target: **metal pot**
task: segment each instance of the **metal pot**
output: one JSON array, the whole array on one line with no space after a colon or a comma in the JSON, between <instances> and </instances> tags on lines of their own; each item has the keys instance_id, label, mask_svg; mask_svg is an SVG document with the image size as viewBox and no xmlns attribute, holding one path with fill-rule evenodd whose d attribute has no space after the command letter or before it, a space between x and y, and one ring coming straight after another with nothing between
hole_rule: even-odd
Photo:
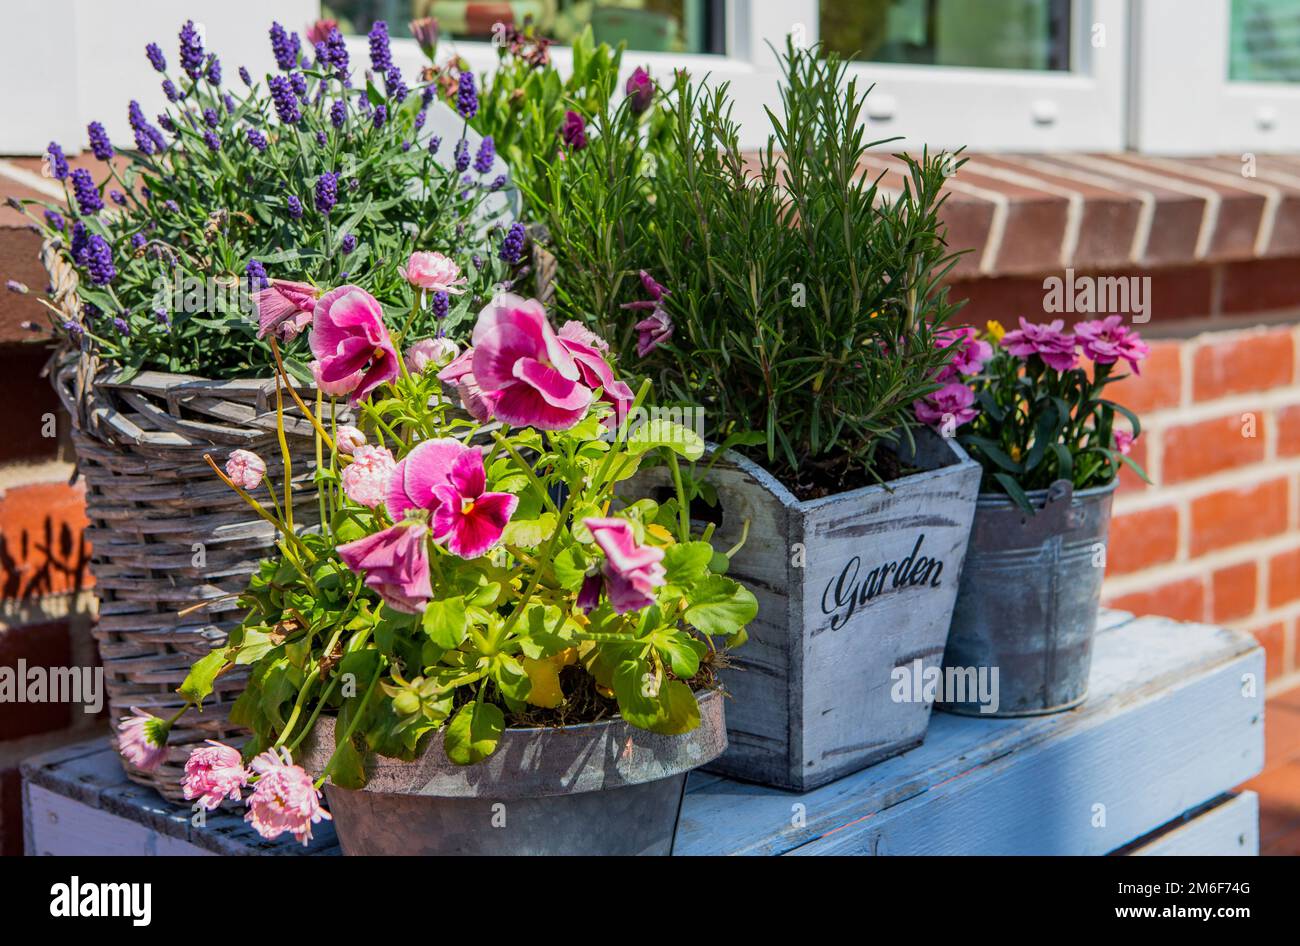
<instances>
[{"instance_id":1,"label":"metal pot","mask_svg":"<svg viewBox=\"0 0 1300 946\"><path fill-rule=\"evenodd\" d=\"M635 728L619 718L576 726L505 730L495 754L473 766L456 766L445 757L442 733L435 733L422 757L410 762L372 755L365 761L368 780L364 790L350 790L326 783L325 795L345 855L668 855L672 849L688 772L716 758L727 748L722 691L698 694L701 720L697 729L679 736L659 735ZM323 770L334 744L334 719L321 717L301 761L310 772Z\"/></svg>"},{"instance_id":2,"label":"metal pot","mask_svg":"<svg viewBox=\"0 0 1300 946\"><path fill-rule=\"evenodd\" d=\"M1030 517L1005 495L980 494L943 662L943 674L937 707L954 713L1000 717L1026 716L1062 711L1080 704L1086 697L1097 614L1105 568L1105 549L1115 483L1077 492L1064 480L1027 495L1037 512Z\"/></svg>"}]
</instances>

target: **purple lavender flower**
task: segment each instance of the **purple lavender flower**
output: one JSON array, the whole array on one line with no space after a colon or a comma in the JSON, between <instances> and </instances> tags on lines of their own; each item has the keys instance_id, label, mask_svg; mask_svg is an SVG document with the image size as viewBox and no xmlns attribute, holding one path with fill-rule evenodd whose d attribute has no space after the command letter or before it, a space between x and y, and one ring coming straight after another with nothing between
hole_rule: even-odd
<instances>
[{"instance_id":1,"label":"purple lavender flower","mask_svg":"<svg viewBox=\"0 0 1300 946\"><path fill-rule=\"evenodd\" d=\"M48 146L47 151L49 162L50 172L56 179L64 180L68 177L69 169L65 154L57 142L51 141Z\"/></svg>"},{"instance_id":2,"label":"purple lavender flower","mask_svg":"<svg viewBox=\"0 0 1300 946\"><path fill-rule=\"evenodd\" d=\"M96 121L91 121L87 127L89 140L92 152L96 158L102 161L109 161L113 157L114 151L104 126Z\"/></svg>"},{"instance_id":3,"label":"purple lavender flower","mask_svg":"<svg viewBox=\"0 0 1300 946\"><path fill-rule=\"evenodd\" d=\"M458 173L464 172L468 169L470 162L468 144L465 138L461 138L457 143L454 154L455 158L455 168Z\"/></svg>"},{"instance_id":4,"label":"purple lavender flower","mask_svg":"<svg viewBox=\"0 0 1300 946\"><path fill-rule=\"evenodd\" d=\"M134 249L138 250L144 247L147 241L143 233L136 232L131 238L131 244Z\"/></svg>"},{"instance_id":5,"label":"purple lavender flower","mask_svg":"<svg viewBox=\"0 0 1300 946\"><path fill-rule=\"evenodd\" d=\"M173 134L178 134L177 127L168 114L162 113L157 116L157 121L164 131Z\"/></svg>"},{"instance_id":6,"label":"purple lavender flower","mask_svg":"<svg viewBox=\"0 0 1300 946\"><path fill-rule=\"evenodd\" d=\"M193 80L197 81L204 68L205 56L202 44L192 20L188 20L182 28L179 34L180 48L180 61L182 70Z\"/></svg>"},{"instance_id":7,"label":"purple lavender flower","mask_svg":"<svg viewBox=\"0 0 1300 946\"><path fill-rule=\"evenodd\" d=\"M293 91L290 81L282 75L277 75L270 78L270 90L276 110L281 122L287 125L295 125L300 121L301 117L298 101Z\"/></svg>"},{"instance_id":8,"label":"purple lavender flower","mask_svg":"<svg viewBox=\"0 0 1300 946\"><path fill-rule=\"evenodd\" d=\"M332 105L330 111L330 120L332 125L336 128L342 128L346 121L347 113L346 101L340 99L335 101Z\"/></svg>"},{"instance_id":9,"label":"purple lavender flower","mask_svg":"<svg viewBox=\"0 0 1300 946\"><path fill-rule=\"evenodd\" d=\"M162 73L166 71L166 62L162 51L157 44L152 42L147 44L145 49L147 57L150 63L157 72Z\"/></svg>"},{"instance_id":10,"label":"purple lavender flower","mask_svg":"<svg viewBox=\"0 0 1300 946\"><path fill-rule=\"evenodd\" d=\"M176 102L180 98L179 93L173 82L169 79L165 79L162 84L163 92L170 102Z\"/></svg>"},{"instance_id":11,"label":"purple lavender flower","mask_svg":"<svg viewBox=\"0 0 1300 946\"><path fill-rule=\"evenodd\" d=\"M84 168L76 168L71 173L71 179L77 204L82 215L92 215L102 209L104 205L90 172Z\"/></svg>"},{"instance_id":12,"label":"purple lavender flower","mask_svg":"<svg viewBox=\"0 0 1300 946\"><path fill-rule=\"evenodd\" d=\"M236 104L232 96L226 93L222 98L223 103L228 114L233 115L236 110Z\"/></svg>"},{"instance_id":13,"label":"purple lavender flower","mask_svg":"<svg viewBox=\"0 0 1300 946\"><path fill-rule=\"evenodd\" d=\"M84 265L86 261L86 251L89 239L89 232L83 223L79 220L74 222L72 232L70 250L72 257L77 263Z\"/></svg>"},{"instance_id":14,"label":"purple lavender flower","mask_svg":"<svg viewBox=\"0 0 1300 946\"><path fill-rule=\"evenodd\" d=\"M370 58L373 69L377 73L386 73L393 65L391 56L390 39L386 21L378 20L373 25L368 35Z\"/></svg>"},{"instance_id":15,"label":"purple lavender flower","mask_svg":"<svg viewBox=\"0 0 1300 946\"><path fill-rule=\"evenodd\" d=\"M221 142L219 138L212 130L204 132L203 139L208 148L213 152L219 152L221 148Z\"/></svg>"},{"instance_id":16,"label":"purple lavender flower","mask_svg":"<svg viewBox=\"0 0 1300 946\"><path fill-rule=\"evenodd\" d=\"M170 317L167 311L162 308L156 308L153 314L157 323L166 327L170 327Z\"/></svg>"},{"instance_id":17,"label":"purple lavender flower","mask_svg":"<svg viewBox=\"0 0 1300 946\"><path fill-rule=\"evenodd\" d=\"M475 253L471 258L472 263L475 268L481 270L483 267L483 260L479 254Z\"/></svg>"},{"instance_id":18,"label":"purple lavender flower","mask_svg":"<svg viewBox=\"0 0 1300 946\"><path fill-rule=\"evenodd\" d=\"M217 112L211 108L205 108L202 113L203 119L206 125L210 128L217 128L220 123L220 118Z\"/></svg>"},{"instance_id":19,"label":"purple lavender flower","mask_svg":"<svg viewBox=\"0 0 1300 946\"><path fill-rule=\"evenodd\" d=\"M416 131L422 129L427 119L427 110L421 109L416 115L414 119L413 126Z\"/></svg>"},{"instance_id":20,"label":"purple lavender flower","mask_svg":"<svg viewBox=\"0 0 1300 946\"><path fill-rule=\"evenodd\" d=\"M301 98L305 98L307 91L307 84L305 76L301 72L293 71L288 74L291 85L295 94Z\"/></svg>"},{"instance_id":21,"label":"purple lavender flower","mask_svg":"<svg viewBox=\"0 0 1300 946\"><path fill-rule=\"evenodd\" d=\"M251 87L253 83L251 75L246 67L241 65L238 70L239 75L241 80L246 86Z\"/></svg>"},{"instance_id":22,"label":"purple lavender flower","mask_svg":"<svg viewBox=\"0 0 1300 946\"><path fill-rule=\"evenodd\" d=\"M259 261L255 259L251 259L246 266L245 271L246 275L249 279L250 287L256 289L261 289L269 285L269 280L264 265Z\"/></svg>"},{"instance_id":23,"label":"purple lavender flower","mask_svg":"<svg viewBox=\"0 0 1300 946\"><path fill-rule=\"evenodd\" d=\"M126 202L125 194L118 190L114 189L109 192L110 199L119 206L125 206Z\"/></svg>"},{"instance_id":24,"label":"purple lavender flower","mask_svg":"<svg viewBox=\"0 0 1300 946\"><path fill-rule=\"evenodd\" d=\"M489 186L489 190L494 192L503 189L507 182L506 176L502 174L493 179Z\"/></svg>"},{"instance_id":25,"label":"purple lavender flower","mask_svg":"<svg viewBox=\"0 0 1300 946\"><path fill-rule=\"evenodd\" d=\"M63 329L73 341L79 341L84 331L81 325L71 320L65 320L62 324Z\"/></svg>"},{"instance_id":26,"label":"purple lavender flower","mask_svg":"<svg viewBox=\"0 0 1300 946\"><path fill-rule=\"evenodd\" d=\"M123 317L117 317L113 319L113 326L122 336L129 336L131 331L129 324Z\"/></svg>"},{"instance_id":27,"label":"purple lavender flower","mask_svg":"<svg viewBox=\"0 0 1300 946\"><path fill-rule=\"evenodd\" d=\"M423 88L421 95L422 103L426 107L431 103L435 96L436 92L436 88L435 84L431 82Z\"/></svg>"},{"instance_id":28,"label":"purple lavender flower","mask_svg":"<svg viewBox=\"0 0 1300 946\"><path fill-rule=\"evenodd\" d=\"M328 141L328 137L324 131L318 131L315 135L315 139L319 147L325 147Z\"/></svg>"},{"instance_id":29,"label":"purple lavender flower","mask_svg":"<svg viewBox=\"0 0 1300 946\"><path fill-rule=\"evenodd\" d=\"M222 80L222 70L220 62L216 54L210 54L207 58L207 65L205 77L210 85L219 86Z\"/></svg>"},{"instance_id":30,"label":"purple lavender flower","mask_svg":"<svg viewBox=\"0 0 1300 946\"><path fill-rule=\"evenodd\" d=\"M349 67L349 57L344 38L337 28L332 28L323 44L323 51L324 61L335 67L337 77L346 81ZM318 48L318 56L323 55Z\"/></svg>"},{"instance_id":31,"label":"purple lavender flower","mask_svg":"<svg viewBox=\"0 0 1300 946\"><path fill-rule=\"evenodd\" d=\"M45 210L44 215L45 221L50 228L56 231L62 232L65 227L65 221L62 215L53 210Z\"/></svg>"},{"instance_id":32,"label":"purple lavender flower","mask_svg":"<svg viewBox=\"0 0 1300 946\"><path fill-rule=\"evenodd\" d=\"M301 200L297 196L290 194L286 199L287 208L291 218L297 220L302 218L304 210Z\"/></svg>"},{"instance_id":33,"label":"purple lavender flower","mask_svg":"<svg viewBox=\"0 0 1300 946\"><path fill-rule=\"evenodd\" d=\"M292 70L297 64L301 46L301 42L296 32L290 34L277 22L273 22L269 32L273 53L279 68L284 71Z\"/></svg>"},{"instance_id":34,"label":"purple lavender flower","mask_svg":"<svg viewBox=\"0 0 1300 946\"><path fill-rule=\"evenodd\" d=\"M357 240L353 234L347 233L342 238L340 246L343 254L345 255L349 254L355 249Z\"/></svg>"},{"instance_id":35,"label":"purple lavender flower","mask_svg":"<svg viewBox=\"0 0 1300 946\"><path fill-rule=\"evenodd\" d=\"M129 121L133 130L137 147L143 154L148 155L165 150L166 144L160 132L147 122L138 101L132 100L129 105Z\"/></svg>"},{"instance_id":36,"label":"purple lavender flower","mask_svg":"<svg viewBox=\"0 0 1300 946\"><path fill-rule=\"evenodd\" d=\"M92 282L97 285L106 285L116 277L116 270L113 260L111 247L105 239L98 234L91 234L88 240L85 255L85 264Z\"/></svg>"},{"instance_id":37,"label":"purple lavender flower","mask_svg":"<svg viewBox=\"0 0 1300 946\"><path fill-rule=\"evenodd\" d=\"M444 291L434 291L430 297L431 311L436 319L441 320L447 316L449 308L449 295Z\"/></svg>"},{"instance_id":38,"label":"purple lavender flower","mask_svg":"<svg viewBox=\"0 0 1300 946\"><path fill-rule=\"evenodd\" d=\"M372 121L374 129L381 129L385 123L387 118L387 108L381 104L375 107Z\"/></svg>"},{"instance_id":39,"label":"purple lavender flower","mask_svg":"<svg viewBox=\"0 0 1300 946\"><path fill-rule=\"evenodd\" d=\"M359 178L353 177L347 181L347 186L348 190L354 192L358 190L360 185Z\"/></svg>"},{"instance_id":40,"label":"purple lavender flower","mask_svg":"<svg viewBox=\"0 0 1300 946\"><path fill-rule=\"evenodd\" d=\"M409 93L401 75L400 69L394 65L385 73L385 83L388 94L396 100L399 104L404 101Z\"/></svg>"},{"instance_id":41,"label":"purple lavender flower","mask_svg":"<svg viewBox=\"0 0 1300 946\"><path fill-rule=\"evenodd\" d=\"M338 175L333 172L325 172L320 175L315 186L315 209L322 214L328 215L337 202L337 193Z\"/></svg>"},{"instance_id":42,"label":"purple lavender flower","mask_svg":"<svg viewBox=\"0 0 1300 946\"><path fill-rule=\"evenodd\" d=\"M265 151L268 147L268 143L264 134L256 128L248 128L246 134L247 139L250 145L260 153Z\"/></svg>"},{"instance_id":43,"label":"purple lavender flower","mask_svg":"<svg viewBox=\"0 0 1300 946\"><path fill-rule=\"evenodd\" d=\"M440 147L441 141L440 136L434 136L429 139L428 150L431 155L436 155Z\"/></svg>"},{"instance_id":44,"label":"purple lavender flower","mask_svg":"<svg viewBox=\"0 0 1300 946\"><path fill-rule=\"evenodd\" d=\"M473 168L480 174L486 174L491 170L495 157L495 148L493 136L485 136L482 140L477 152Z\"/></svg>"},{"instance_id":45,"label":"purple lavender flower","mask_svg":"<svg viewBox=\"0 0 1300 946\"><path fill-rule=\"evenodd\" d=\"M409 152L412 143L408 140L404 140L401 144L401 150L404 152Z\"/></svg>"},{"instance_id":46,"label":"purple lavender flower","mask_svg":"<svg viewBox=\"0 0 1300 946\"><path fill-rule=\"evenodd\" d=\"M462 117L466 119L472 118L478 110L478 97L474 77L470 71L460 73L458 84L457 99L457 110Z\"/></svg>"},{"instance_id":47,"label":"purple lavender flower","mask_svg":"<svg viewBox=\"0 0 1300 946\"><path fill-rule=\"evenodd\" d=\"M499 257L504 263L511 264L517 262L523 251L525 240L525 227L520 223L513 223L509 229L500 249Z\"/></svg>"}]
</instances>

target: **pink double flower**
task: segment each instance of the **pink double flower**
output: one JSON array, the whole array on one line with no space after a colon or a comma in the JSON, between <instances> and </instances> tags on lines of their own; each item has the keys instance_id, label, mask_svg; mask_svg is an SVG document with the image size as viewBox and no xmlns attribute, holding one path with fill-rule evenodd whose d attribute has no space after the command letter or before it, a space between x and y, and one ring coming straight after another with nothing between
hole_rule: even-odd
<instances>
[{"instance_id":1,"label":"pink double flower","mask_svg":"<svg viewBox=\"0 0 1300 946\"><path fill-rule=\"evenodd\" d=\"M349 395L352 405L364 399L378 386L396 380L400 373L399 356L384 323L382 306L375 298L355 285L345 285L324 294L315 304L309 345L316 360L310 365L317 387L329 395Z\"/></svg>"}]
</instances>

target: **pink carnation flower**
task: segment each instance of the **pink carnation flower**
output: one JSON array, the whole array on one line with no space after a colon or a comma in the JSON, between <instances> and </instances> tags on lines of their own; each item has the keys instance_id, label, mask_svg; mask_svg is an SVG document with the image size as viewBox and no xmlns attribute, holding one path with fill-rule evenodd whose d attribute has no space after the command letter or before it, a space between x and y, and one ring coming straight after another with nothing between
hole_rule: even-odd
<instances>
[{"instance_id":1,"label":"pink carnation flower","mask_svg":"<svg viewBox=\"0 0 1300 946\"><path fill-rule=\"evenodd\" d=\"M235 485L247 491L255 490L261 483L266 473L266 463L256 454L248 450L236 449L230 455L225 466L225 470L227 475Z\"/></svg>"},{"instance_id":2,"label":"pink carnation flower","mask_svg":"<svg viewBox=\"0 0 1300 946\"><path fill-rule=\"evenodd\" d=\"M1077 360L1075 349L1075 337L1063 331L1064 321L1059 319L1047 324L1032 324L1020 316L1020 329L1006 333L1001 340L1002 347L1012 354L1025 359L1037 354L1049 367L1059 372L1065 372L1075 367Z\"/></svg>"},{"instance_id":3,"label":"pink carnation flower","mask_svg":"<svg viewBox=\"0 0 1300 946\"><path fill-rule=\"evenodd\" d=\"M992 347L989 343L978 338L976 330L968 326L941 330L936 335L935 343L938 348L955 348L952 359L937 379L943 381L955 380L960 377L978 374L986 363L992 356Z\"/></svg>"},{"instance_id":4,"label":"pink carnation flower","mask_svg":"<svg viewBox=\"0 0 1300 946\"><path fill-rule=\"evenodd\" d=\"M655 589L665 584L666 571L661 563L664 556L663 548L637 545L630 522L624 519L591 517L582 521L591 532L594 540L606 557L602 570L605 580L605 589L613 610L620 614L646 607L655 602Z\"/></svg>"},{"instance_id":5,"label":"pink carnation flower","mask_svg":"<svg viewBox=\"0 0 1300 946\"><path fill-rule=\"evenodd\" d=\"M975 400L975 393L966 385L956 380L946 384L938 390L913 403L913 410L920 421L943 433L970 422L979 414L978 409L972 406Z\"/></svg>"},{"instance_id":6,"label":"pink carnation flower","mask_svg":"<svg viewBox=\"0 0 1300 946\"><path fill-rule=\"evenodd\" d=\"M338 452L347 455L353 454L356 448L366 444L367 439L363 432L354 426L345 425L338 428L335 438L335 445Z\"/></svg>"},{"instance_id":7,"label":"pink carnation flower","mask_svg":"<svg viewBox=\"0 0 1300 946\"><path fill-rule=\"evenodd\" d=\"M316 302L310 336L311 351L317 360L312 362L311 369L317 386L328 395L349 395L352 405L364 399L378 386L396 380L400 373L398 355L384 323L382 307L370 294L354 285L344 285L325 294Z\"/></svg>"},{"instance_id":8,"label":"pink carnation flower","mask_svg":"<svg viewBox=\"0 0 1300 946\"><path fill-rule=\"evenodd\" d=\"M290 341L311 324L318 293L317 288L312 284L272 279L269 285L255 293L253 299L258 313L259 323L258 337L263 338L272 333L282 341Z\"/></svg>"},{"instance_id":9,"label":"pink carnation flower","mask_svg":"<svg viewBox=\"0 0 1300 946\"><path fill-rule=\"evenodd\" d=\"M1115 448L1121 455L1128 455L1131 451L1135 438L1131 432L1122 428L1115 428L1113 433L1115 444Z\"/></svg>"},{"instance_id":10,"label":"pink carnation flower","mask_svg":"<svg viewBox=\"0 0 1300 946\"><path fill-rule=\"evenodd\" d=\"M342 489L349 499L369 508L375 508L384 500L389 477L397 465L395 459L387 447L362 445L352 451L353 461L344 468L341 474Z\"/></svg>"},{"instance_id":11,"label":"pink carnation flower","mask_svg":"<svg viewBox=\"0 0 1300 946\"><path fill-rule=\"evenodd\" d=\"M1084 355L1097 364L1112 364L1121 359L1127 361L1134 372L1140 374L1139 363L1149 355L1149 348L1140 338L1137 332L1124 325L1121 316L1113 315L1103 319L1080 323L1074 327Z\"/></svg>"},{"instance_id":12,"label":"pink carnation flower","mask_svg":"<svg viewBox=\"0 0 1300 946\"><path fill-rule=\"evenodd\" d=\"M287 831L306 847L312 837L312 825L332 818L320 805L321 794L306 771L293 763L289 751L281 747L278 754L273 750L267 750L253 760L252 767L259 777L255 787L247 801L248 809L245 819L263 838L272 839Z\"/></svg>"},{"instance_id":13,"label":"pink carnation flower","mask_svg":"<svg viewBox=\"0 0 1300 946\"><path fill-rule=\"evenodd\" d=\"M206 744L192 751L185 765L185 775L182 780L184 797L188 800L198 799L204 808L211 811L217 809L225 798L236 799L240 798L240 790L249 782L250 774L243 766L240 752L233 748L209 739Z\"/></svg>"},{"instance_id":14,"label":"pink carnation flower","mask_svg":"<svg viewBox=\"0 0 1300 946\"><path fill-rule=\"evenodd\" d=\"M169 728L166 721L132 706L132 716L119 719L118 743L121 754L131 764L144 771L154 771L160 766L166 755L166 744Z\"/></svg>"},{"instance_id":15,"label":"pink carnation flower","mask_svg":"<svg viewBox=\"0 0 1300 946\"><path fill-rule=\"evenodd\" d=\"M410 284L428 291L440 291L452 294L463 294L466 290L467 278L454 260L438 252L415 252L410 257L402 274Z\"/></svg>"}]
</instances>

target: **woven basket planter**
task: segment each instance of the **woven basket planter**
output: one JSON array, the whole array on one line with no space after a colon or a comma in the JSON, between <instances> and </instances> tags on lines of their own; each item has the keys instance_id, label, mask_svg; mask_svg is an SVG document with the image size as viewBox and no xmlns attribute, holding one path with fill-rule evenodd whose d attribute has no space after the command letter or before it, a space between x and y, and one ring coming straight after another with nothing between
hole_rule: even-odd
<instances>
[{"instance_id":1,"label":"woven basket planter","mask_svg":"<svg viewBox=\"0 0 1300 946\"><path fill-rule=\"evenodd\" d=\"M54 356L50 371L53 384L70 416L79 474L85 481L92 569L100 614L94 631L103 664L113 725L135 707L169 718L184 702L176 693L193 661L223 642L242 617L235 598L275 543L275 528L258 516L214 474L203 458L208 453L221 465L233 448L251 449L267 459L268 478L283 497L283 469L276 428L275 384L272 379L217 381L148 371L122 382L120 372L102 370L92 355L73 352ZM210 738L239 744L245 733L228 721L228 711L244 685L246 674L234 671L220 677L201 714L191 708L173 727L164 765L147 773L122 760L128 777L176 801L182 798L179 782L191 747ZM308 527L320 521L307 458L314 455L312 426L286 397L285 431L294 458L294 524ZM60 308L77 319L76 278L47 246L43 256ZM178 613L203 601L211 604L183 616ZM303 400L310 404L315 392L299 387Z\"/></svg>"}]
</instances>

